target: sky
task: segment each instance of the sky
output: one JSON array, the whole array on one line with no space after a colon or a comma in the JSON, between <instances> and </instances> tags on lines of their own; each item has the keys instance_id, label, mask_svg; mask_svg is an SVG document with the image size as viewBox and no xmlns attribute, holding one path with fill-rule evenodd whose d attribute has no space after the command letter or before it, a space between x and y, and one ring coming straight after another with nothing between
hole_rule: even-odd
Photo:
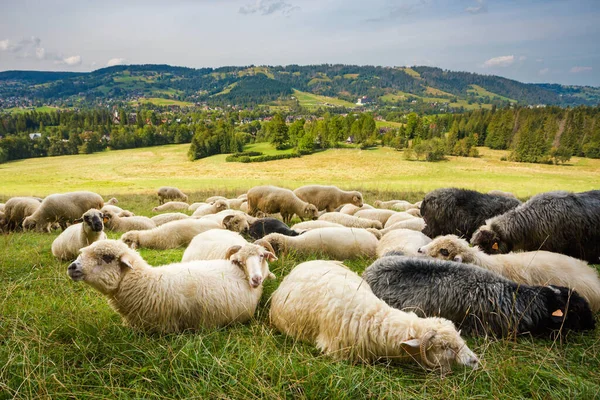
<instances>
[{"instance_id":1,"label":"sky","mask_svg":"<svg viewBox=\"0 0 600 400\"><path fill-rule=\"evenodd\" d=\"M0 0L0 71L15 70L89 71L108 66L123 64L166 64L196 68L232 65L272 65L337 63L365 65L400 66L425 65L447 69L503 76L521 81L600 86L600 0L168 0Z\"/></svg>"}]
</instances>

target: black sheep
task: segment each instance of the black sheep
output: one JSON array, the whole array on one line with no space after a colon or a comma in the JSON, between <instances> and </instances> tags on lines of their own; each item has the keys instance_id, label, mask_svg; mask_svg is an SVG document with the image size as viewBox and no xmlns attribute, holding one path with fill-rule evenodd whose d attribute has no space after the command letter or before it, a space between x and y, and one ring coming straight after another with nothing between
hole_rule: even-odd
<instances>
[{"instance_id":1,"label":"black sheep","mask_svg":"<svg viewBox=\"0 0 600 400\"><path fill-rule=\"evenodd\" d=\"M274 218L261 218L250 224L248 232L249 235L256 240L261 238L271 233L279 233L288 236L298 236L298 232L290 229L286 224L279 220Z\"/></svg>"}]
</instances>

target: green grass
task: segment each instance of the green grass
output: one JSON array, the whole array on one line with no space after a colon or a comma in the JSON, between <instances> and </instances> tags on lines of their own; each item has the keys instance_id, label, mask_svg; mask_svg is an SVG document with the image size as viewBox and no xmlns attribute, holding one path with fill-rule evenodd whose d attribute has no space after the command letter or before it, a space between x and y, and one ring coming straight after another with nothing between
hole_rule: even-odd
<instances>
[{"instance_id":1,"label":"green grass","mask_svg":"<svg viewBox=\"0 0 600 400\"><path fill-rule=\"evenodd\" d=\"M58 111L64 109L64 108L49 106L39 106L41 107L27 108L16 107L5 109L3 111L11 113L19 114L33 111L40 112L51 112ZM0 111L2 111L1 108Z\"/></svg>"},{"instance_id":2,"label":"green grass","mask_svg":"<svg viewBox=\"0 0 600 400\"><path fill-rule=\"evenodd\" d=\"M384 127L397 128L398 128L405 125L405 124L398 122L382 120L381 121L377 120L375 121L377 129L378 128Z\"/></svg>"},{"instance_id":3,"label":"green grass","mask_svg":"<svg viewBox=\"0 0 600 400\"><path fill-rule=\"evenodd\" d=\"M478 85L470 85L470 89L467 90L468 93L478 95L476 96L483 97L487 96L491 99L498 98L505 101L516 103L517 101L513 99L503 96L497 94L489 91L482 87Z\"/></svg>"},{"instance_id":4,"label":"green grass","mask_svg":"<svg viewBox=\"0 0 600 400\"><path fill-rule=\"evenodd\" d=\"M149 98L145 98L138 101L134 101L131 103L149 103L154 104L160 106L174 106L187 107L194 106L194 103L189 102L162 98L153 97Z\"/></svg>"},{"instance_id":5,"label":"green grass","mask_svg":"<svg viewBox=\"0 0 600 400\"><path fill-rule=\"evenodd\" d=\"M302 91L294 90L294 95L299 102L300 106L310 109L314 109L325 106L330 105L341 107L353 108L357 106L352 103L338 98L318 95Z\"/></svg>"},{"instance_id":6,"label":"green grass","mask_svg":"<svg viewBox=\"0 0 600 400\"><path fill-rule=\"evenodd\" d=\"M398 69L403 71L412 77L419 79L421 78L420 74L416 71L409 67L403 67Z\"/></svg>"},{"instance_id":7,"label":"green grass","mask_svg":"<svg viewBox=\"0 0 600 400\"><path fill-rule=\"evenodd\" d=\"M478 103L469 104L467 100L457 98L457 102L450 102L447 97L427 97L399 91L393 93L389 93L382 96L379 99L385 102L394 103L401 101L405 101L409 98L418 99L426 103L437 103L439 104L448 103L450 108L456 108L463 107L467 110L473 110L482 108L491 109L492 105L490 104L476 104ZM442 96L446 96L445 92L439 91L438 93L434 88L429 88L428 93Z\"/></svg>"},{"instance_id":8,"label":"green grass","mask_svg":"<svg viewBox=\"0 0 600 400\"><path fill-rule=\"evenodd\" d=\"M390 365L386 363L367 365L332 361L310 344L300 343L277 332L268 322L269 298L283 277L296 265L306 259L290 254L282 257L270 267L279 280L266 282L264 292L255 317L247 324L230 326L222 329L166 335L149 335L134 331L122 325L120 317L110 308L103 296L84 284L71 282L66 273L68 263L55 260L50 253L51 244L57 234L15 233L0 236L0 399L65 398L83 399L114 398L161 398L238 399L255 398L358 399L369 398L436 399L479 398L594 399L600 394L600 345L597 334L570 334L564 342L525 338L496 340L482 338L468 339L468 346L482 358L482 368L475 371L459 368L446 377L423 370L415 364ZM148 195L119 195L119 205L141 215L152 215L151 208L156 205L156 197ZM141 254L152 266L180 261L184 249L161 251L141 249ZM238 190L220 191L191 192L191 200L196 201L216 193L232 196L242 192ZM413 202L422 197L423 193L377 193L377 197L385 199L399 196ZM373 261L365 259L345 263L359 274ZM106 188L106 194L122 193L122 187L115 185ZM366 200L372 202L375 198L373 193L366 193ZM110 238L118 238L120 234L110 233Z\"/></svg>"}]
</instances>

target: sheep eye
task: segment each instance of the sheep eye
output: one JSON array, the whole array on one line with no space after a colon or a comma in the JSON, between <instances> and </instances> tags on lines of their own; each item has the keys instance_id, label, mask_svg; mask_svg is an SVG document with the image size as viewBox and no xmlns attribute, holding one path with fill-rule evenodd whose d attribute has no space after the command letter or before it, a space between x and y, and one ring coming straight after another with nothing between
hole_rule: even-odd
<instances>
[{"instance_id":1,"label":"sheep eye","mask_svg":"<svg viewBox=\"0 0 600 400\"><path fill-rule=\"evenodd\" d=\"M103 255L102 258L103 261L108 264L114 261L115 257L111 255Z\"/></svg>"},{"instance_id":2,"label":"sheep eye","mask_svg":"<svg viewBox=\"0 0 600 400\"><path fill-rule=\"evenodd\" d=\"M445 257L449 256L449 251L446 249L440 249L440 253L444 256L447 256Z\"/></svg>"}]
</instances>

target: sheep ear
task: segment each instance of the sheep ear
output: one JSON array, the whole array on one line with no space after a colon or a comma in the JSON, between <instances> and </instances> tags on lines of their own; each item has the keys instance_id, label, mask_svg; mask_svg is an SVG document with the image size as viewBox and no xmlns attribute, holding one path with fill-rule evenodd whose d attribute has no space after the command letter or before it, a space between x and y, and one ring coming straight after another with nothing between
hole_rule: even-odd
<instances>
[{"instance_id":1,"label":"sheep ear","mask_svg":"<svg viewBox=\"0 0 600 400\"><path fill-rule=\"evenodd\" d=\"M497 240L496 242L494 242L491 248L496 251L500 248L499 247Z\"/></svg>"},{"instance_id":2,"label":"sheep ear","mask_svg":"<svg viewBox=\"0 0 600 400\"><path fill-rule=\"evenodd\" d=\"M125 254L121 256L119 260L122 266L131 269L133 269L133 260L131 260L129 255Z\"/></svg>"},{"instance_id":3,"label":"sheep ear","mask_svg":"<svg viewBox=\"0 0 600 400\"><path fill-rule=\"evenodd\" d=\"M81 223L83 222L83 219L81 218L79 218L73 221L74 224Z\"/></svg>"},{"instance_id":4,"label":"sheep ear","mask_svg":"<svg viewBox=\"0 0 600 400\"><path fill-rule=\"evenodd\" d=\"M420 346L421 342L422 341L418 338L407 340L400 343L411 347L419 348L418 347Z\"/></svg>"},{"instance_id":5,"label":"sheep ear","mask_svg":"<svg viewBox=\"0 0 600 400\"><path fill-rule=\"evenodd\" d=\"M103 223L106 224L108 222L110 218L106 215L104 215L103 218Z\"/></svg>"},{"instance_id":6,"label":"sheep ear","mask_svg":"<svg viewBox=\"0 0 600 400\"><path fill-rule=\"evenodd\" d=\"M230 258L242 248L242 246L238 245L234 246L233 246L228 249L226 255L225 254L225 259L229 260Z\"/></svg>"},{"instance_id":7,"label":"sheep ear","mask_svg":"<svg viewBox=\"0 0 600 400\"><path fill-rule=\"evenodd\" d=\"M564 315L563 311L560 309L556 309L558 310L554 311L551 315L554 317L562 318Z\"/></svg>"},{"instance_id":8,"label":"sheep ear","mask_svg":"<svg viewBox=\"0 0 600 400\"><path fill-rule=\"evenodd\" d=\"M271 272L270 271L267 277L267 279L275 280L277 279L276 275Z\"/></svg>"},{"instance_id":9,"label":"sheep ear","mask_svg":"<svg viewBox=\"0 0 600 400\"><path fill-rule=\"evenodd\" d=\"M462 256L458 255L454 257L453 261L460 263L464 260L463 259Z\"/></svg>"},{"instance_id":10,"label":"sheep ear","mask_svg":"<svg viewBox=\"0 0 600 400\"><path fill-rule=\"evenodd\" d=\"M265 256L269 262L277 261L278 259L272 252L268 251L264 253Z\"/></svg>"},{"instance_id":11,"label":"sheep ear","mask_svg":"<svg viewBox=\"0 0 600 400\"><path fill-rule=\"evenodd\" d=\"M227 216L223 219L222 224L224 227L228 227L227 226L231 220L236 215L230 215L228 216Z\"/></svg>"}]
</instances>

